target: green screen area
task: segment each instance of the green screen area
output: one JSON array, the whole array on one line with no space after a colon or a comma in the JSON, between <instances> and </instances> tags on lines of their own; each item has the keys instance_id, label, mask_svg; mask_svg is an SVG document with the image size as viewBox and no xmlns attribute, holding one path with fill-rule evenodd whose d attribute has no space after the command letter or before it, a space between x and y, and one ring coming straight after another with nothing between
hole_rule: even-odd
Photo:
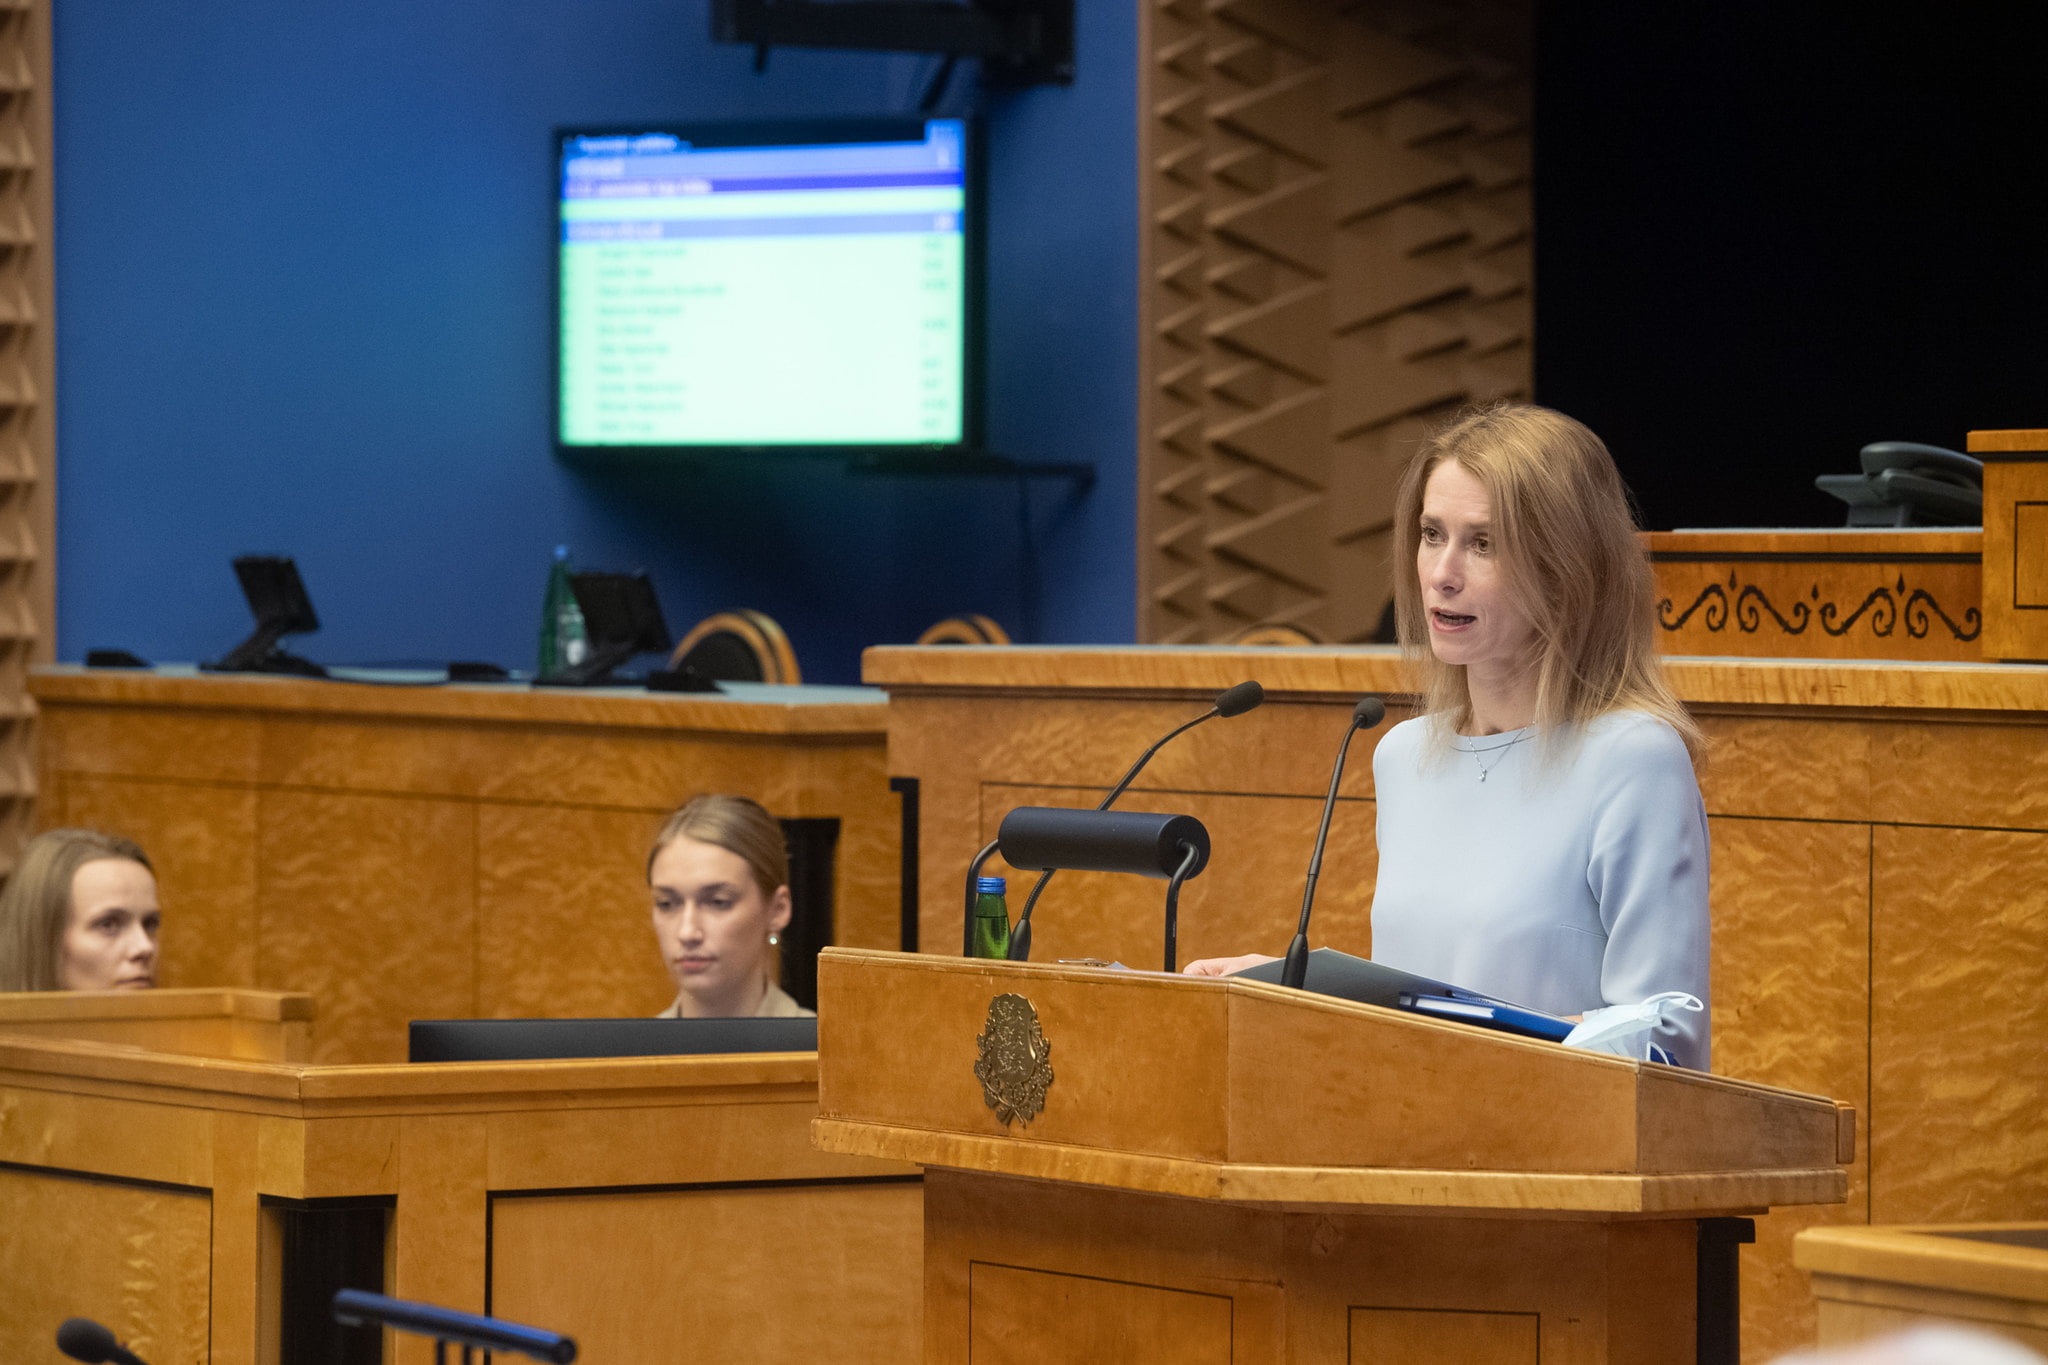
<instances>
[{"instance_id":1,"label":"green screen area","mask_svg":"<svg viewBox=\"0 0 2048 1365\"><path fill-rule=\"evenodd\" d=\"M962 238L956 231L568 242L561 246L560 439L570 445L945 444L964 439L964 272Z\"/></svg>"}]
</instances>

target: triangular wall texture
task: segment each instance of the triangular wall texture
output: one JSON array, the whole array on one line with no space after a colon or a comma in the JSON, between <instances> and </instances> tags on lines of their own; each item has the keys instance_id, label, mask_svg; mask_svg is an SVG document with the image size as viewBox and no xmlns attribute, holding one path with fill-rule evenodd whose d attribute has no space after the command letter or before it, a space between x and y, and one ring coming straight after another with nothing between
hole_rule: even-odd
<instances>
[{"instance_id":1,"label":"triangular wall texture","mask_svg":"<svg viewBox=\"0 0 2048 1365\"><path fill-rule=\"evenodd\" d=\"M1299 0L1148 0L1144 14L1140 144L1145 315L1142 369L1147 381L1140 441L1139 637L1146 642L1226 642L1259 625L1292 624L1330 642L1370 639L1391 594L1387 557L1393 484L1418 435L1466 403L1530 394L1532 297L1530 141L1533 10L1528 0L1452 0L1439 4L1348 4Z\"/></svg>"}]
</instances>

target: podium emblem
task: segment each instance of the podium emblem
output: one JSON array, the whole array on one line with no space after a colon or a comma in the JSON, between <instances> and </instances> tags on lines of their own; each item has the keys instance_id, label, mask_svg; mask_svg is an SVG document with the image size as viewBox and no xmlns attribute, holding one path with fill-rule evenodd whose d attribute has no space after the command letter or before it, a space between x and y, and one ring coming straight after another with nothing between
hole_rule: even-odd
<instances>
[{"instance_id":1,"label":"podium emblem","mask_svg":"<svg viewBox=\"0 0 2048 1365\"><path fill-rule=\"evenodd\" d=\"M1016 1118L1026 1125L1044 1109L1046 1092L1054 1077L1049 1061L1050 1044L1043 1034L1034 1006L1021 995L1006 993L995 996L990 1003L984 1032L977 1036L980 1056L974 1067L974 1075L982 1082L986 1104L1006 1127Z\"/></svg>"}]
</instances>

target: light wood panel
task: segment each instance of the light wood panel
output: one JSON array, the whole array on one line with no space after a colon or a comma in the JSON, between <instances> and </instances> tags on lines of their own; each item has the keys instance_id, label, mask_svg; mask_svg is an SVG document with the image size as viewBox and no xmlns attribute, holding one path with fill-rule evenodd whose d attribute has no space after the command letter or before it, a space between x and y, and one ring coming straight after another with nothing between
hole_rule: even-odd
<instances>
[{"instance_id":1,"label":"light wood panel","mask_svg":"<svg viewBox=\"0 0 2048 1365\"><path fill-rule=\"evenodd\" d=\"M1232 1360L1232 1300L1220 1295L983 1262L969 1262L967 1359L1033 1365L1038 1362L1069 1362L1073 1365L1109 1360L1169 1359L1197 1365L1228 1365Z\"/></svg>"},{"instance_id":2,"label":"light wood panel","mask_svg":"<svg viewBox=\"0 0 2048 1365\"><path fill-rule=\"evenodd\" d=\"M1872 1219L1880 1223L2048 1218L2048 1142L2042 1141L2041 1114L2048 1109L2048 980L2048 832L2018 832L1880 827L1875 833L1873 955L1885 968L1871 1001L1872 1073Z\"/></svg>"},{"instance_id":3,"label":"light wood panel","mask_svg":"<svg viewBox=\"0 0 2048 1365\"><path fill-rule=\"evenodd\" d=\"M104 1324L135 1354L152 1361L203 1361L208 1349L208 1260L210 1209L206 1193L82 1178L44 1170L0 1165L0 1296L0 1358L21 1365L60 1365L67 1359L54 1346L57 1326L69 1317L90 1317Z\"/></svg>"},{"instance_id":4,"label":"light wood panel","mask_svg":"<svg viewBox=\"0 0 2048 1365\"><path fill-rule=\"evenodd\" d=\"M1346 1360L1371 1365L1392 1365L1421 1358L1451 1359L1476 1365L1534 1365L1539 1359L1539 1315L1532 1313L1507 1313L1446 1310L1413 1310L1353 1307L1350 1311L1350 1335Z\"/></svg>"},{"instance_id":5,"label":"light wood panel","mask_svg":"<svg viewBox=\"0 0 2048 1365\"><path fill-rule=\"evenodd\" d=\"M1710 821L1713 886L1712 984L1716 999L1714 1063L1717 1071L1850 1102L1862 1116L1870 1113L1868 1015L1870 996L1870 828L1861 824L1722 817ZM1845 1204L1781 1208L1757 1224L1757 1245L1740 1255L1744 1353L1768 1360L1814 1341L1815 1311L1805 1278L1792 1264L1793 1237L1807 1227L1869 1219L1869 1158L1860 1143L1851 1166Z\"/></svg>"},{"instance_id":6,"label":"light wood panel","mask_svg":"<svg viewBox=\"0 0 2048 1365\"><path fill-rule=\"evenodd\" d=\"M146 991L30 992L0 994L0 1032L22 1038L58 1038L121 1044L157 1051L228 1059L279 1062L304 1062L309 1052L314 1003L309 996L238 989L221 990L164 988Z\"/></svg>"},{"instance_id":7,"label":"light wood panel","mask_svg":"<svg viewBox=\"0 0 2048 1365\"><path fill-rule=\"evenodd\" d=\"M321 1062L396 1061L405 1055L404 1023L412 1018L481 1015L635 1015L655 1013L673 997L646 920L645 851L663 816L697 791L749 794L781 817L838 819L833 915L837 942L893 947L900 940L899 799L887 787L881 698L849 689L781 689L772 700L468 687L392 688L262 677L114 674L51 666L34 678L45 719L43 824L87 824L138 836L158 864L166 913L165 982L309 989L322 999Z\"/></svg>"},{"instance_id":8,"label":"light wood panel","mask_svg":"<svg viewBox=\"0 0 2048 1365\"><path fill-rule=\"evenodd\" d=\"M570 807L484 805L477 809L477 1013L486 1017L601 1016L609 1012L653 1015L670 1004L676 989L655 949L643 866L659 819L642 813ZM564 848L578 850L574 858L561 857Z\"/></svg>"},{"instance_id":9,"label":"light wood panel","mask_svg":"<svg viewBox=\"0 0 2048 1365\"><path fill-rule=\"evenodd\" d=\"M875 1362L882 1365L913 1358L921 1298L922 1194L916 1182L855 1182L822 1187L705 1188L635 1193L495 1198L491 1218L492 1312L506 1318L543 1325L577 1338L582 1357L594 1360L662 1360L681 1353L695 1359ZM573 1259L562 1255L566 1245L585 1249Z\"/></svg>"},{"instance_id":10,"label":"light wood panel","mask_svg":"<svg viewBox=\"0 0 2048 1365\"><path fill-rule=\"evenodd\" d=\"M304 990L320 1001L322 1025L311 1060L324 1063L403 1059L409 1019L471 1017L477 1013L474 815L469 806L409 799L283 791L267 795L259 837L258 984Z\"/></svg>"},{"instance_id":11,"label":"light wood panel","mask_svg":"<svg viewBox=\"0 0 2048 1365\"><path fill-rule=\"evenodd\" d=\"M1953 1322L1990 1332L2038 1350L2048 1349L2048 1223L1914 1225L1819 1229L1800 1237L1796 1251L1799 1266L1811 1274L1819 1306L1819 1339L1827 1345L1840 1345L1936 1321Z\"/></svg>"},{"instance_id":12,"label":"light wood panel","mask_svg":"<svg viewBox=\"0 0 2048 1365\"><path fill-rule=\"evenodd\" d=\"M815 1152L807 1138L816 1109L816 1058L810 1054L405 1066L320 1067L177 1056L100 1043L22 1039L0 1032L0 1177L21 1166L100 1182L149 1180L190 1187L198 1234L172 1245L169 1231L129 1249L126 1263L197 1284L195 1348L162 1358L254 1361L274 1347L280 1267L261 1199L392 1198L390 1292L478 1312L520 1301L606 1332L621 1319L619 1288L635 1275L681 1278L687 1231L637 1240L646 1228L673 1229L681 1193L691 1227L707 1235L693 1254L706 1264L723 1253L807 1276L800 1295L773 1274L690 1279L688 1313L705 1322L775 1322L740 1359L903 1360L917 1332L919 1189L910 1166ZM105 1220L72 1219L46 1218L50 1257L97 1256ZM426 1341L397 1340L394 1360L424 1363L433 1353ZM791 1235L795 1248L760 1238L762 1209ZM9 1228L17 1194L0 1178L0 1220ZM500 1268L509 1277L501 1293L489 1277ZM0 1236L0 1259L21 1242ZM492 1196L545 1192L525 1202Z\"/></svg>"},{"instance_id":13,"label":"light wood panel","mask_svg":"<svg viewBox=\"0 0 2048 1365\"><path fill-rule=\"evenodd\" d=\"M1984 597L1985 627L1981 643L1985 658L2048 660L2048 433L2034 430L1970 431L1966 448L1984 460Z\"/></svg>"},{"instance_id":14,"label":"light wood panel","mask_svg":"<svg viewBox=\"0 0 2048 1365\"><path fill-rule=\"evenodd\" d=\"M1244 678L1259 678L1271 697L1332 702L1348 694L1413 692L1415 683L1394 646L1215 647L1178 649L1101 646L955 646L928 648L877 645L862 655L865 682L889 690L893 702L928 692L988 692L1073 698L1093 694L1111 702L1135 696L1206 698ZM1833 714L1863 710L2048 712L2048 666L1952 663L1902 664L1890 661L1710 658L1667 659L1666 673L1683 701L1695 706L1814 708Z\"/></svg>"}]
</instances>

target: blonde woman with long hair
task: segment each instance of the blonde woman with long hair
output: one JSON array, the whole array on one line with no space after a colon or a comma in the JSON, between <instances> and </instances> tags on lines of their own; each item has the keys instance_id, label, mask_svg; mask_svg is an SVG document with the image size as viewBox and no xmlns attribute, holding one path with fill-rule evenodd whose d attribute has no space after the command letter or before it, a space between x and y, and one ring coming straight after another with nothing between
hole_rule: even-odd
<instances>
[{"instance_id":1,"label":"blonde woman with long hair","mask_svg":"<svg viewBox=\"0 0 2048 1365\"><path fill-rule=\"evenodd\" d=\"M696 797L666 819L650 853L647 870L655 935L679 994L661 1017L782 1017L811 1015L777 984L780 936L792 917L787 848L780 824L760 804L741 796L710 794Z\"/></svg>"},{"instance_id":2,"label":"blonde woman with long hair","mask_svg":"<svg viewBox=\"0 0 2048 1365\"><path fill-rule=\"evenodd\" d=\"M1426 441L1409 465L1395 503L1396 565L1395 605L1403 647L1420 674L1424 713L1389 730L1374 752L1379 870L1373 905L1373 959L1392 966L1566 1017L1680 991L1708 1002L1708 833L1695 773L1701 735L1664 680L1655 651L1653 582L1623 484L1604 443L1576 420L1534 405L1501 404L1462 417ZM1708 1013L1667 1012L1655 1039L1679 1063L1705 1070L1710 1062ZM1198 974L1225 974L1263 957L1193 963Z\"/></svg>"},{"instance_id":3,"label":"blonde woman with long hair","mask_svg":"<svg viewBox=\"0 0 2048 1365\"><path fill-rule=\"evenodd\" d=\"M155 986L161 916L153 870L141 847L124 838L86 829L52 829L36 836L25 846L0 898L0 991L144 989Z\"/></svg>"}]
</instances>

